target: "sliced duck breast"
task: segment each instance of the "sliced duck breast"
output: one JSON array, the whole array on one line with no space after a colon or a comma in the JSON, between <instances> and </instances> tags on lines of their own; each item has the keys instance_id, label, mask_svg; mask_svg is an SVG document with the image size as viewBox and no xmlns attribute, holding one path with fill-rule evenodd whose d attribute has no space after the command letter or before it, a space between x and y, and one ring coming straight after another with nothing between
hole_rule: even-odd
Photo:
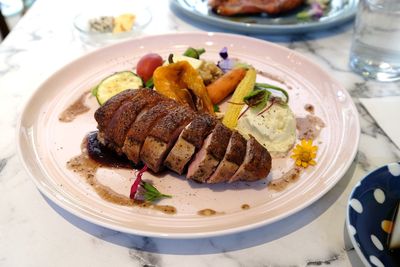
<instances>
[{"instance_id":1,"label":"sliced duck breast","mask_svg":"<svg viewBox=\"0 0 400 267\"><path fill-rule=\"evenodd\" d=\"M140 158L152 171L157 172L162 168L162 163L172 147L185 126L192 121L196 114L189 106L180 106L179 107L171 111L157 122L144 142L140 154Z\"/></svg>"},{"instance_id":2,"label":"sliced duck breast","mask_svg":"<svg viewBox=\"0 0 400 267\"><path fill-rule=\"evenodd\" d=\"M147 89L125 90L109 100L95 112L95 118L98 123L98 137L99 141L117 151L124 154L135 163L142 161L154 172L160 171L164 164L169 168L180 174L184 173L187 167L187 178L200 182L212 183L242 181L253 181L266 178L271 168L271 157L268 151L252 137L247 141L237 132L233 132L222 124L213 116L194 112L190 107L181 105L174 101L163 96L154 90Z\"/></svg>"},{"instance_id":3,"label":"sliced duck breast","mask_svg":"<svg viewBox=\"0 0 400 267\"><path fill-rule=\"evenodd\" d=\"M99 141L103 144L108 146L111 148L116 150L116 152L120 153L120 149L116 146L111 137L107 135L107 129L111 121L114 117L119 108L126 103L132 102L145 96L149 93L150 89L143 89L133 90L129 89L124 91L112 97L105 103L101 107L97 109L94 115L95 119L98 123L97 127L99 131L97 137Z\"/></svg>"},{"instance_id":4,"label":"sliced duck breast","mask_svg":"<svg viewBox=\"0 0 400 267\"><path fill-rule=\"evenodd\" d=\"M226 182L230 180L244 160L246 153L246 139L237 132L235 130L232 134L224 157L213 174L207 179L207 183L215 183Z\"/></svg>"},{"instance_id":5,"label":"sliced duck breast","mask_svg":"<svg viewBox=\"0 0 400 267\"><path fill-rule=\"evenodd\" d=\"M182 132L182 138L192 144L197 148L195 149L200 149L203 143L205 138L209 135L214 128L218 121L215 117L210 115L206 113L202 113L194 119L190 125L186 130Z\"/></svg>"},{"instance_id":6,"label":"sliced duck breast","mask_svg":"<svg viewBox=\"0 0 400 267\"><path fill-rule=\"evenodd\" d=\"M139 118L133 123L127 133L122 150L128 158L130 160L137 164L140 162L140 152L143 144L148 135L157 121L166 116L169 112L178 107L177 103L174 101L169 99L165 99L155 106L149 109Z\"/></svg>"},{"instance_id":7,"label":"sliced duck breast","mask_svg":"<svg viewBox=\"0 0 400 267\"><path fill-rule=\"evenodd\" d=\"M94 115L95 119L97 122L99 131L104 130L108 125L117 110L122 104L135 98L141 95L145 94L146 89L133 90L127 89L129 90L125 90L111 98L99 108L96 111Z\"/></svg>"},{"instance_id":8,"label":"sliced duck breast","mask_svg":"<svg viewBox=\"0 0 400 267\"><path fill-rule=\"evenodd\" d=\"M179 174L183 173L187 164L193 156L196 150L200 149L206 136L211 132L215 125L218 120L207 114L200 114L194 118L192 122L187 126L185 128L180 135L177 141L169 153L164 162L165 166Z\"/></svg>"},{"instance_id":9,"label":"sliced duck breast","mask_svg":"<svg viewBox=\"0 0 400 267\"><path fill-rule=\"evenodd\" d=\"M223 158L225 154L232 132L226 127L222 124L218 122L215 127L211 133L206 139L200 150L196 154L193 160L188 167L187 178L203 183L208 179L215 170L220 162Z\"/></svg>"},{"instance_id":10,"label":"sliced duck breast","mask_svg":"<svg viewBox=\"0 0 400 267\"><path fill-rule=\"evenodd\" d=\"M252 181L259 180L263 178L266 178L271 168L271 157L268 151L259 143L258 143L254 137L250 136L250 138L247 142L246 149L246 154L243 162L239 168L233 176L228 182L232 182L240 180L245 181Z\"/></svg>"},{"instance_id":11,"label":"sliced duck breast","mask_svg":"<svg viewBox=\"0 0 400 267\"><path fill-rule=\"evenodd\" d=\"M111 120L108 126L105 131L105 138L108 142L112 142L115 146L117 150L121 150L125 140L128 131L132 124L140 117L144 114L146 110L154 106L160 101L160 97L145 96L125 103L120 106Z\"/></svg>"}]
</instances>

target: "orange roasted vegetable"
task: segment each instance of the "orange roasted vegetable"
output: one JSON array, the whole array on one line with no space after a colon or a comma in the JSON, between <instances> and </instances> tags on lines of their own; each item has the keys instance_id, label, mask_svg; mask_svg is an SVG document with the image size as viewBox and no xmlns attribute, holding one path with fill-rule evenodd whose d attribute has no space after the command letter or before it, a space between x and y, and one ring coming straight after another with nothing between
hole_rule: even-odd
<instances>
[{"instance_id":1,"label":"orange roasted vegetable","mask_svg":"<svg viewBox=\"0 0 400 267\"><path fill-rule=\"evenodd\" d=\"M202 79L198 72L186 61L179 61L179 62L159 67L154 71L153 78L154 86L156 91L165 96L175 100L180 103L190 105L194 110L205 111L209 113L214 114L213 106Z\"/></svg>"},{"instance_id":2,"label":"orange roasted vegetable","mask_svg":"<svg viewBox=\"0 0 400 267\"><path fill-rule=\"evenodd\" d=\"M212 83L206 87L208 93L211 100L214 104L218 104L223 101L226 97L234 91L239 83L245 75L247 70L243 68L236 68L227 72Z\"/></svg>"}]
</instances>

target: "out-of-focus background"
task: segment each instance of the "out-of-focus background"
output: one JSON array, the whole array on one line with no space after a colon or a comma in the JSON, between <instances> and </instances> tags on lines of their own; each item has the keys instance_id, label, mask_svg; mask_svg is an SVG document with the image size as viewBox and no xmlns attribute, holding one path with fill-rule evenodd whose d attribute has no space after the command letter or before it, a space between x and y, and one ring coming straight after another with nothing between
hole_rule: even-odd
<instances>
[{"instance_id":1,"label":"out-of-focus background","mask_svg":"<svg viewBox=\"0 0 400 267\"><path fill-rule=\"evenodd\" d=\"M12 29L17 24L19 20L28 10L31 6L35 0L0 0L0 28L1 32L0 39L2 41Z\"/></svg>"}]
</instances>

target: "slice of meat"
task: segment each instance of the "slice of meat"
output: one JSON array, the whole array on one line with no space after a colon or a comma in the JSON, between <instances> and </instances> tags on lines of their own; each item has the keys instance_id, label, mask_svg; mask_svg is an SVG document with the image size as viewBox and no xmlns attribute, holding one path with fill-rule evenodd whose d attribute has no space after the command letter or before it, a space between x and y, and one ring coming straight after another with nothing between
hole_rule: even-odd
<instances>
[{"instance_id":1,"label":"slice of meat","mask_svg":"<svg viewBox=\"0 0 400 267\"><path fill-rule=\"evenodd\" d=\"M177 139L184 127L192 121L196 113L187 106L179 106L179 107L171 111L164 117L159 120L151 131L149 135L145 140L140 153L140 158L152 171L157 172L161 169L165 158Z\"/></svg>"},{"instance_id":2,"label":"slice of meat","mask_svg":"<svg viewBox=\"0 0 400 267\"><path fill-rule=\"evenodd\" d=\"M232 132L225 126L218 122L213 130L209 136L205 140L203 145L200 150L195 156L188 168L187 177L188 179L192 179L202 183L206 181L215 170L219 163L223 158L225 154Z\"/></svg>"},{"instance_id":3,"label":"slice of meat","mask_svg":"<svg viewBox=\"0 0 400 267\"><path fill-rule=\"evenodd\" d=\"M213 174L209 178L206 183L217 183L229 181L238 169L242 163L245 157L246 151L246 142L245 138L241 136L238 132L234 131L232 134L224 157Z\"/></svg>"},{"instance_id":4,"label":"slice of meat","mask_svg":"<svg viewBox=\"0 0 400 267\"><path fill-rule=\"evenodd\" d=\"M306 0L209 0L209 4L213 10L219 14L226 16L230 16L242 14L252 14L265 13L275 15L287 12L292 10L298 7L303 4Z\"/></svg>"},{"instance_id":5,"label":"slice of meat","mask_svg":"<svg viewBox=\"0 0 400 267\"><path fill-rule=\"evenodd\" d=\"M250 138L247 142L246 149L246 154L243 162L239 168L233 176L228 182L232 182L240 180L245 181L253 181L261 179L266 178L271 168L271 157L269 153L262 145L258 143L254 137L250 136Z\"/></svg>"},{"instance_id":6,"label":"slice of meat","mask_svg":"<svg viewBox=\"0 0 400 267\"><path fill-rule=\"evenodd\" d=\"M145 108L156 104L154 101L148 102L146 98L139 98L141 99L136 99L130 102L127 102L121 105L119 109L115 113L108 126L104 132L104 137L107 141L107 143L112 143L116 150L120 150L124 143L127 132L132 124L138 116Z\"/></svg>"},{"instance_id":7,"label":"slice of meat","mask_svg":"<svg viewBox=\"0 0 400 267\"><path fill-rule=\"evenodd\" d=\"M181 134L173 147L166 158L163 165L179 174L182 174L186 165L190 160L194 154L195 152L195 146L182 138L182 132Z\"/></svg>"},{"instance_id":8,"label":"slice of meat","mask_svg":"<svg viewBox=\"0 0 400 267\"><path fill-rule=\"evenodd\" d=\"M133 123L127 133L125 141L122 150L130 160L137 164L140 162L140 152L143 144L148 135L157 121L166 116L169 112L178 107L178 105L175 101L168 99L164 99L155 106L149 109L138 119Z\"/></svg>"},{"instance_id":9,"label":"slice of meat","mask_svg":"<svg viewBox=\"0 0 400 267\"><path fill-rule=\"evenodd\" d=\"M124 143L125 138L128 131L131 125L138 117L141 114L147 109L157 104L163 98L152 90L148 89L139 89L139 91L131 98L127 101L123 102L119 108L115 112L107 126L100 130L101 137L106 145L113 148L117 153L122 153L121 149Z\"/></svg>"},{"instance_id":10,"label":"slice of meat","mask_svg":"<svg viewBox=\"0 0 400 267\"><path fill-rule=\"evenodd\" d=\"M196 149L200 149L203 143L205 138L209 135L214 128L218 120L214 117L208 114L204 113L202 113L194 119L188 128L184 130L181 137L196 147Z\"/></svg>"},{"instance_id":11,"label":"slice of meat","mask_svg":"<svg viewBox=\"0 0 400 267\"><path fill-rule=\"evenodd\" d=\"M115 113L118 108L124 103L133 99L144 92L142 89L138 90L130 90L128 89L118 94L111 98L99 108L96 111L94 115L95 119L97 122L99 131L101 131L105 129L108 125Z\"/></svg>"},{"instance_id":12,"label":"slice of meat","mask_svg":"<svg viewBox=\"0 0 400 267\"><path fill-rule=\"evenodd\" d=\"M206 136L211 132L215 125L218 120L207 114L202 114L195 117L191 123L183 130L177 141L171 150L164 162L165 166L179 174L182 174L187 164L193 156L196 150L200 149Z\"/></svg>"}]
</instances>

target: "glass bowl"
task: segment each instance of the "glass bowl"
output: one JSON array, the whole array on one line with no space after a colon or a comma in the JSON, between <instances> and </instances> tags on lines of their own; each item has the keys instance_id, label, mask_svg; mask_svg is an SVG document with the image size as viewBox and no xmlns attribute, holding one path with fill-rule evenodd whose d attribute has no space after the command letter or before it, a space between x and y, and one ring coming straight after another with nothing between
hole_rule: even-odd
<instances>
[{"instance_id":1,"label":"glass bowl","mask_svg":"<svg viewBox=\"0 0 400 267\"><path fill-rule=\"evenodd\" d=\"M152 16L149 8L141 4L132 1L128 2L119 2L115 1L107 5L95 6L80 13L76 16L73 23L75 28L79 33L80 37L85 43L96 44L105 44L140 35L143 29L150 23ZM134 23L130 31L116 33L108 32L98 32L90 29L89 21L93 19L97 19L103 16L108 16L117 17L124 14L131 14L135 16Z\"/></svg>"}]
</instances>

